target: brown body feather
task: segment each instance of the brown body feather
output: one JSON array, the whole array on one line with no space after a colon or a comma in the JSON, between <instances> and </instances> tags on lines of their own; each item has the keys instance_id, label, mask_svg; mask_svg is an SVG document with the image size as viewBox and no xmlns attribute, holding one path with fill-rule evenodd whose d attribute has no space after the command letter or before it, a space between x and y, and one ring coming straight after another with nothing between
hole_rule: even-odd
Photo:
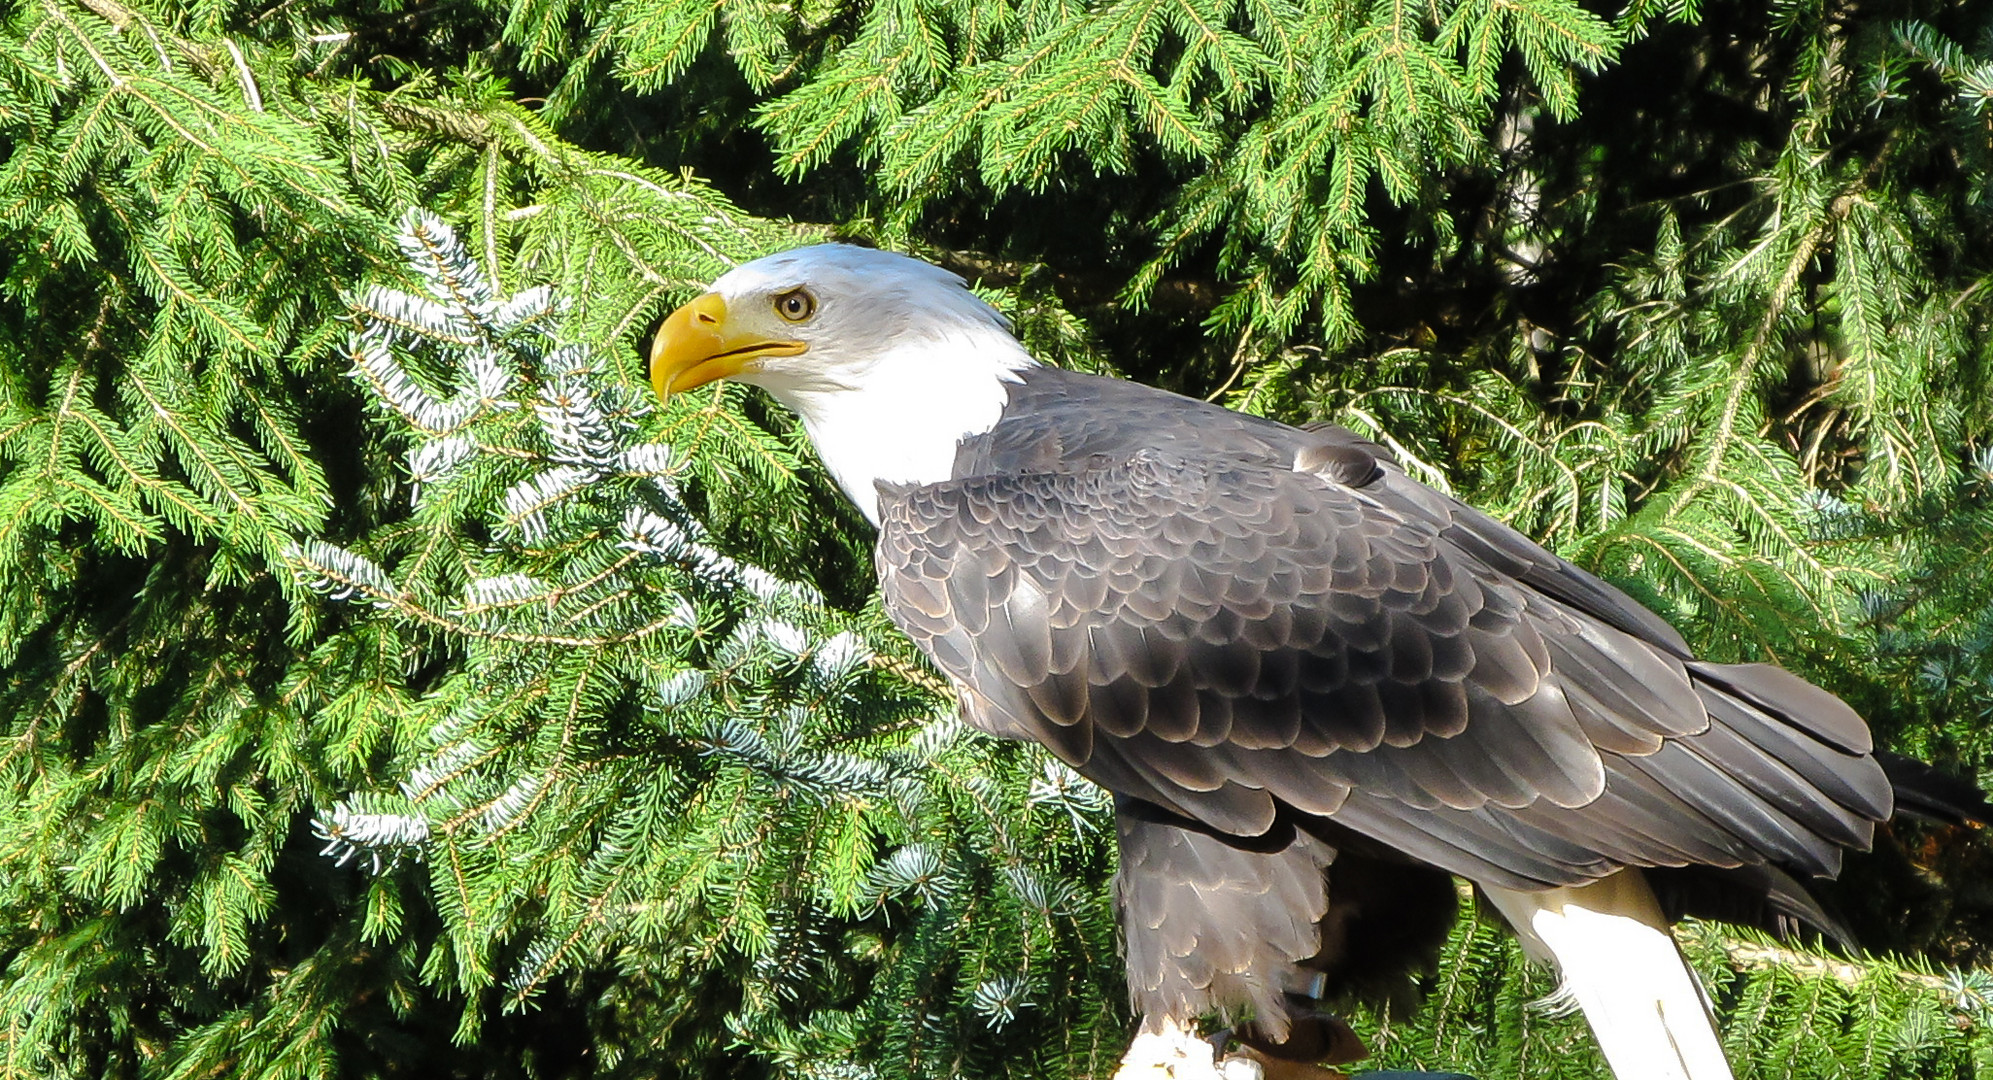
<instances>
[{"instance_id":1,"label":"brown body feather","mask_svg":"<svg viewBox=\"0 0 1993 1080\"><path fill-rule=\"evenodd\" d=\"M1286 1031L1286 984L1300 972L1332 969L1337 847L1403 860L1429 895L1435 868L1508 890L1584 884L1628 867L1678 868L1656 878L1690 907L1835 927L1794 876L1831 875L1892 811L1892 791L1859 717L1833 696L1773 667L1698 662L1669 625L1614 588L1490 518L1410 479L1384 450L1338 428L1294 429L1128 383L1039 368L1024 372L997 427L962 444L950 482L881 489L880 573L889 614L964 688L968 719L994 734L1036 740L1146 814L1124 815L1122 895L1133 993L1142 1012L1255 1011L1268 1034Z\"/></svg>"}]
</instances>

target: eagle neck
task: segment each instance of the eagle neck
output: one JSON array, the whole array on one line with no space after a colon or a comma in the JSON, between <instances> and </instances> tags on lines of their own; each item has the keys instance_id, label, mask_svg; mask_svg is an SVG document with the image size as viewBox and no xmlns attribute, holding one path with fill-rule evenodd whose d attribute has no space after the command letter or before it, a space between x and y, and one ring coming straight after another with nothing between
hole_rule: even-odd
<instances>
[{"instance_id":1,"label":"eagle neck","mask_svg":"<svg viewBox=\"0 0 1993 1080\"><path fill-rule=\"evenodd\" d=\"M984 344L957 342L911 344L882 354L865 372L862 392L789 388L775 394L798 415L829 472L857 507L876 525L880 518L876 483L931 484L951 479L960 443L990 431L1002 419L1012 387L1035 362L1006 334L1001 341Z\"/></svg>"}]
</instances>

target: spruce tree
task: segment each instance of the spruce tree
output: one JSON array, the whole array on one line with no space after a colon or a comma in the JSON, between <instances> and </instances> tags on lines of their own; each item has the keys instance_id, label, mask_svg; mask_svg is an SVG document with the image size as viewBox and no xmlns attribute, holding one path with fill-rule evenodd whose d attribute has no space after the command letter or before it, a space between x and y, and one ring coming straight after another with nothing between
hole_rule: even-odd
<instances>
[{"instance_id":1,"label":"spruce tree","mask_svg":"<svg viewBox=\"0 0 1993 1080\"><path fill-rule=\"evenodd\" d=\"M1225 0L473 3L44 3L10 6L0 46L0 718L7 736L0 804L0 1072L23 1076L1086 1075L1106 1068L1128 1035L1105 883L1112 860L1100 794L1034 751L967 735L937 680L870 607L869 538L780 417L735 387L656 406L629 347L652 321L732 263L802 240L842 235L910 248L972 276L1047 359L1127 373L1288 420L1334 419L1387 440L1423 478L1485 506L1667 613L1707 655L1780 661L1856 701L1891 745L1983 779L1993 756L1987 426L1990 15L1968 0L1703 5ZM1900 825L1835 898L1880 954L1849 957L1700 924L1683 935L1714 996L1739 1075L1981 1075L1991 1071L1988 852L1964 832ZM1463 922L1415 1015L1359 1014L1380 1063L1529 1077L1604 1075L1581 1023L1530 1007L1550 988L1493 926Z\"/></svg>"}]
</instances>

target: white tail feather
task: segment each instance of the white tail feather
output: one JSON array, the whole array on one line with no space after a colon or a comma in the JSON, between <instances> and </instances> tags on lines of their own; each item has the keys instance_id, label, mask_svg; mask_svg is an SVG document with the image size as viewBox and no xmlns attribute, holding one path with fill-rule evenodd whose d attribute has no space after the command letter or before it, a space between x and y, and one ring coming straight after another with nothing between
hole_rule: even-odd
<instances>
[{"instance_id":1,"label":"white tail feather","mask_svg":"<svg viewBox=\"0 0 1993 1080\"><path fill-rule=\"evenodd\" d=\"M1650 888L1638 871L1628 869L1586 886L1524 892L1482 886L1482 890L1516 931L1532 958L1556 964L1561 979L1559 993L1575 1001L1586 1017L1617 1080L1732 1080L1704 993L1681 954Z\"/></svg>"}]
</instances>

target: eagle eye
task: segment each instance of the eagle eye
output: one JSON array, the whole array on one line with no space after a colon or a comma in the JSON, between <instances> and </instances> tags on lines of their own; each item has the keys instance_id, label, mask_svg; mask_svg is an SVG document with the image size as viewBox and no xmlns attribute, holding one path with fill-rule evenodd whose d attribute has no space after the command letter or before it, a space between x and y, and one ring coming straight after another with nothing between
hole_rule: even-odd
<instances>
[{"instance_id":1,"label":"eagle eye","mask_svg":"<svg viewBox=\"0 0 1993 1080\"><path fill-rule=\"evenodd\" d=\"M816 311L817 303L816 299L807 289L799 287L776 296L774 300L774 306L777 313L786 320L793 323L800 323L812 317Z\"/></svg>"}]
</instances>

